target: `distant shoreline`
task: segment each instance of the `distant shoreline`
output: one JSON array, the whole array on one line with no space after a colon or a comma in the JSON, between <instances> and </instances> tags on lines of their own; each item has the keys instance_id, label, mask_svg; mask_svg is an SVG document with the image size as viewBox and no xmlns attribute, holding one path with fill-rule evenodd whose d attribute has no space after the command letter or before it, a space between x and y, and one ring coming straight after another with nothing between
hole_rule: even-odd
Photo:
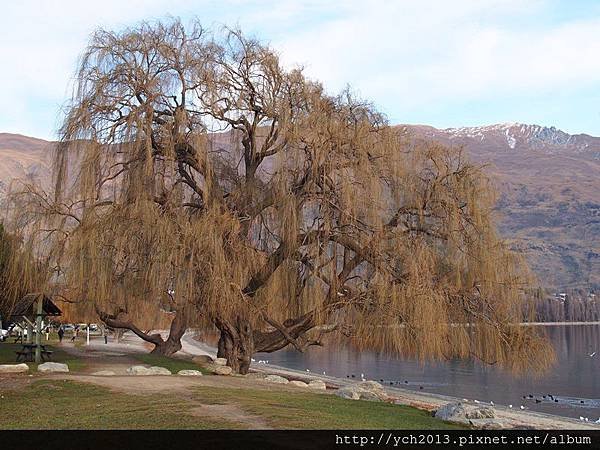
<instances>
[{"instance_id":1,"label":"distant shoreline","mask_svg":"<svg viewBox=\"0 0 600 450\"><path fill-rule=\"evenodd\" d=\"M545 326L549 325L556 326L581 325L600 325L600 321L594 321L590 322L523 322L519 324L522 326Z\"/></svg>"}]
</instances>

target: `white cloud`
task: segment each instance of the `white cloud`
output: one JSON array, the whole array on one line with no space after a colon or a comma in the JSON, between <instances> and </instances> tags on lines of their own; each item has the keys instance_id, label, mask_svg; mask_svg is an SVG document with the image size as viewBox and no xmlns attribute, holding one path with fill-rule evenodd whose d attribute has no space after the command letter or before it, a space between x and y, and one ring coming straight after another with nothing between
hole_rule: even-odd
<instances>
[{"instance_id":1,"label":"white cloud","mask_svg":"<svg viewBox=\"0 0 600 450\"><path fill-rule=\"evenodd\" d=\"M363 93L389 109L395 108L397 102L410 109L429 102L462 99L466 101L505 94L517 94L529 90L546 91L576 85L598 84L600 80L600 18L555 25L537 26L533 29L512 26L511 18L536 13L544 4L528 2L460 2L419 2L419 7L401 2L383 2L376 7L354 12L345 19L321 25L318 29L295 35L282 44L287 61L299 60L305 63L308 74L326 81L328 86L339 88L349 81ZM487 11L488 7L495 12L492 17Z\"/></svg>"},{"instance_id":2,"label":"white cloud","mask_svg":"<svg viewBox=\"0 0 600 450\"><path fill-rule=\"evenodd\" d=\"M195 15L206 24L226 23L240 26L273 43L287 64L303 64L310 76L323 81L328 89L335 91L349 83L364 96L371 99L393 118L402 110L404 117L415 111L455 102L493 100L503 96L546 95L557 89L596 87L600 84L600 17L592 15L581 20L545 21L544 12L556 2L549 0L521 0L387 1L271 1L211 0L188 2L181 0L104 0L99 7L98 2L29 0L4 4L0 21L0 56L4 66L0 74L0 106L4 112L0 119L0 129L49 136L57 123L48 121L68 96L68 86L75 69L76 60L92 31L99 26L118 29L141 20L172 15L187 18Z\"/></svg>"}]
</instances>

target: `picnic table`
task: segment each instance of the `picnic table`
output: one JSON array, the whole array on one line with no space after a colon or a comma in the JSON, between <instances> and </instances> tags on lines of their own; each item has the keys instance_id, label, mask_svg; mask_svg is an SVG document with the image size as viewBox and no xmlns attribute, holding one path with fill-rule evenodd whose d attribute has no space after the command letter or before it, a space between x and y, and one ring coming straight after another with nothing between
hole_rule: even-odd
<instances>
[{"instance_id":1,"label":"picnic table","mask_svg":"<svg viewBox=\"0 0 600 450\"><path fill-rule=\"evenodd\" d=\"M35 359L35 353L37 345L27 343L22 345L22 349L20 351L16 351L17 356L15 361L19 362L21 360L28 362L33 362ZM41 354L42 361L49 361L53 352L47 349L45 345L40 344Z\"/></svg>"}]
</instances>

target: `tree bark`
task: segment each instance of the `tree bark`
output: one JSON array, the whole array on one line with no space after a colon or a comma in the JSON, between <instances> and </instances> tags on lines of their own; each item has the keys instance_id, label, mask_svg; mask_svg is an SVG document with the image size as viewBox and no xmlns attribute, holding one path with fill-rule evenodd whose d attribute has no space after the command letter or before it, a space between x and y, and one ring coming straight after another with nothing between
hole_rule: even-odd
<instances>
[{"instance_id":1,"label":"tree bark","mask_svg":"<svg viewBox=\"0 0 600 450\"><path fill-rule=\"evenodd\" d=\"M182 349L181 339L187 328L186 314L182 312L177 312L171 323L169 334L168 338L161 343L155 344L155 348L150 352L153 354L157 354L166 356L170 356Z\"/></svg>"},{"instance_id":2,"label":"tree bark","mask_svg":"<svg viewBox=\"0 0 600 450\"><path fill-rule=\"evenodd\" d=\"M115 330L122 329L130 330L143 340L152 344L155 346L151 353L167 356L174 354L182 348L181 343L181 338L187 329L187 314L183 311L177 311L171 323L168 339L164 340L159 333L149 334L143 331L139 328L129 319L124 311L120 311L116 314L111 315L99 309L96 304L96 311L101 321L105 323L108 327L114 328Z\"/></svg>"},{"instance_id":3,"label":"tree bark","mask_svg":"<svg viewBox=\"0 0 600 450\"><path fill-rule=\"evenodd\" d=\"M282 324L276 324L275 329L270 331L263 331L253 330L248 321L239 316L233 322L218 317L214 322L220 333L217 356L227 359L227 365L231 367L235 373L246 374L249 370L253 354L257 352L265 352L269 353L284 348L289 345L293 345L297 350L302 351L312 345L321 345L320 338L322 334L334 331L337 326L316 326L314 313L311 312L294 319L288 319ZM319 335L317 339L309 339L306 333L319 329ZM274 321L267 319L273 325Z\"/></svg>"},{"instance_id":4,"label":"tree bark","mask_svg":"<svg viewBox=\"0 0 600 450\"><path fill-rule=\"evenodd\" d=\"M217 356L218 357L227 359L227 365L231 367L234 373L247 374L249 370L251 362L251 358L255 351L252 328L248 321L244 320L238 316L234 322L219 318L215 319L215 326L219 329L220 333Z\"/></svg>"},{"instance_id":5,"label":"tree bark","mask_svg":"<svg viewBox=\"0 0 600 450\"><path fill-rule=\"evenodd\" d=\"M288 319L282 325L286 334L277 329L270 331L256 331L254 334L255 347L257 352L265 352L270 353L281 349L289 345L293 345L298 349L306 346L316 344L305 339L305 334L315 327L314 313L311 312L294 319Z\"/></svg>"}]
</instances>

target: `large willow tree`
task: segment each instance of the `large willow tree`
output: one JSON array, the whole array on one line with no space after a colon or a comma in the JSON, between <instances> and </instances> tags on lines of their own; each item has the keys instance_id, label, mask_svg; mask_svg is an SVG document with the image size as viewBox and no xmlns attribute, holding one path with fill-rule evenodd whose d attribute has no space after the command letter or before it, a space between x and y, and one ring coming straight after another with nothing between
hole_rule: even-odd
<instances>
[{"instance_id":1,"label":"large willow tree","mask_svg":"<svg viewBox=\"0 0 600 450\"><path fill-rule=\"evenodd\" d=\"M218 352L237 372L246 373L254 352L272 352L290 345L300 351L320 343L328 332L352 339L356 345L423 358L473 357L511 367L544 367L552 353L530 328L517 326L527 277L521 260L497 238L491 218L492 194L486 178L456 150L401 138L372 106L345 92L335 97L325 93L321 85L305 78L300 70L285 70L273 50L232 30L213 36L197 25L187 30L179 21L143 25L117 33L98 30L81 59L75 92L64 124L55 167L56 184L52 199L38 196L37 205L44 210L44 248L52 255L61 285L110 326L128 328L156 346L155 351L170 354L179 349L181 336L190 325L219 330ZM172 316L169 339L149 334L142 329L166 312Z\"/></svg>"}]
</instances>

